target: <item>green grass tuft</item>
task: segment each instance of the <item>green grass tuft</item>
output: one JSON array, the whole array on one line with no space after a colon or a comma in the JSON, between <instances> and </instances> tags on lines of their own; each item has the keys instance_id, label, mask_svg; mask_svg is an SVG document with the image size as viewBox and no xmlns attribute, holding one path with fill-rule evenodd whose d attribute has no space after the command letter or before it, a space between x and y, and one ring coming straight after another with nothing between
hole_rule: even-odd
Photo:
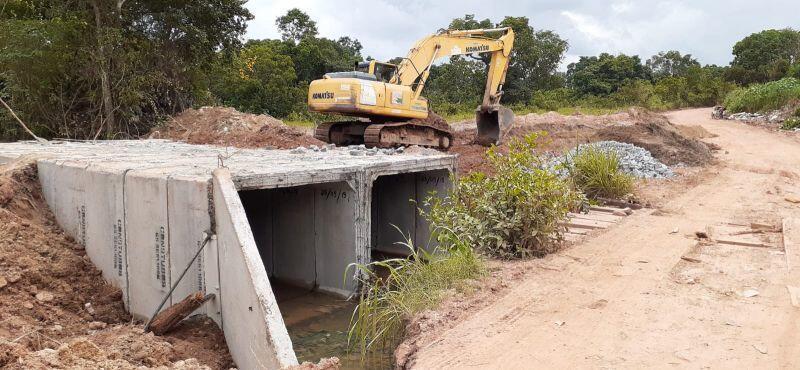
<instances>
[{"instance_id":1,"label":"green grass tuft","mask_svg":"<svg viewBox=\"0 0 800 370\"><path fill-rule=\"evenodd\" d=\"M793 78L785 78L780 80L770 82L763 84L754 84L749 87L737 89L729 93L726 97L723 104L727 111L734 113L745 112L755 113L779 109L787 105L790 101L800 99L800 80Z\"/></svg>"},{"instance_id":2,"label":"green grass tuft","mask_svg":"<svg viewBox=\"0 0 800 370\"><path fill-rule=\"evenodd\" d=\"M352 317L348 341L351 349L359 351L363 357L373 351L394 347L402 338L407 321L414 315L424 310L436 307L450 290L465 288L465 281L479 277L485 272L482 262L469 245L457 241L446 248L438 249L431 253L415 249L408 235L404 244L411 253L409 257L374 262L368 265L355 264L351 265L362 272L363 291Z\"/></svg>"},{"instance_id":3,"label":"green grass tuft","mask_svg":"<svg viewBox=\"0 0 800 370\"><path fill-rule=\"evenodd\" d=\"M618 154L612 151L607 151L589 146L578 152L573 158L568 168L575 185L589 197L594 198L600 197L615 198L620 198L632 192L634 187L634 178L620 170Z\"/></svg>"},{"instance_id":4,"label":"green grass tuft","mask_svg":"<svg viewBox=\"0 0 800 370\"><path fill-rule=\"evenodd\" d=\"M800 117L795 116L789 118L784 121L781 127L782 129L787 130L792 130L800 128Z\"/></svg>"}]
</instances>

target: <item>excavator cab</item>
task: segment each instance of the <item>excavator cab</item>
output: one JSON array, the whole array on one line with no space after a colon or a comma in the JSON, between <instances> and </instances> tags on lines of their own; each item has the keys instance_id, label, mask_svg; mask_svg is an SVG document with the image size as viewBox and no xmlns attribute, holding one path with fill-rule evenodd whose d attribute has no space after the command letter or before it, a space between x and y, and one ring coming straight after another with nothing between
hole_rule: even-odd
<instances>
[{"instance_id":1,"label":"excavator cab","mask_svg":"<svg viewBox=\"0 0 800 370\"><path fill-rule=\"evenodd\" d=\"M378 81L386 83L386 82L390 82L397 72L397 65L379 62L372 60L373 61L361 62L355 62L355 71L374 75Z\"/></svg>"}]
</instances>

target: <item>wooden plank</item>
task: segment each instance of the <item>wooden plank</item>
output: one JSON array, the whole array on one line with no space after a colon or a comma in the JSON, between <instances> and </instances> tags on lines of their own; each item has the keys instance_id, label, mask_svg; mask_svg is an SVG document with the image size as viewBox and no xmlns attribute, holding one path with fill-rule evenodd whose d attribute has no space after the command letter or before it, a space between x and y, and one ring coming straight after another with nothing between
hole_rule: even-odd
<instances>
[{"instance_id":1,"label":"wooden plank","mask_svg":"<svg viewBox=\"0 0 800 370\"><path fill-rule=\"evenodd\" d=\"M793 218L787 218L782 221L783 239L783 243L787 268L790 274L790 278L795 278L794 283L800 284L800 225L797 219Z\"/></svg>"},{"instance_id":2,"label":"wooden plank","mask_svg":"<svg viewBox=\"0 0 800 370\"><path fill-rule=\"evenodd\" d=\"M595 229L605 229L612 225L612 223L604 222L600 221L577 219L572 219L568 221L560 223L560 224L569 228Z\"/></svg>"},{"instance_id":3,"label":"wooden plank","mask_svg":"<svg viewBox=\"0 0 800 370\"><path fill-rule=\"evenodd\" d=\"M756 243L748 241L741 240L725 239L713 239L716 243L721 244L725 244L732 245L749 247L766 248L771 248L775 246L761 243Z\"/></svg>"},{"instance_id":4,"label":"wooden plank","mask_svg":"<svg viewBox=\"0 0 800 370\"><path fill-rule=\"evenodd\" d=\"M568 216L572 218L589 220L593 220L614 223L619 222L623 217L621 216L617 216L605 213L596 212L596 213L583 214L573 213L569 213Z\"/></svg>"},{"instance_id":5,"label":"wooden plank","mask_svg":"<svg viewBox=\"0 0 800 370\"><path fill-rule=\"evenodd\" d=\"M607 213L613 213L613 212L618 210L622 210L623 208L608 207L602 206L592 206L588 208L591 211L595 211Z\"/></svg>"},{"instance_id":6,"label":"wooden plank","mask_svg":"<svg viewBox=\"0 0 800 370\"><path fill-rule=\"evenodd\" d=\"M788 285L787 284L787 289L789 293L790 301L793 307L800 308L800 288L794 286Z\"/></svg>"},{"instance_id":7,"label":"wooden plank","mask_svg":"<svg viewBox=\"0 0 800 370\"><path fill-rule=\"evenodd\" d=\"M584 235L588 234L588 231L585 229L574 228L572 229L568 229L566 233Z\"/></svg>"}]
</instances>

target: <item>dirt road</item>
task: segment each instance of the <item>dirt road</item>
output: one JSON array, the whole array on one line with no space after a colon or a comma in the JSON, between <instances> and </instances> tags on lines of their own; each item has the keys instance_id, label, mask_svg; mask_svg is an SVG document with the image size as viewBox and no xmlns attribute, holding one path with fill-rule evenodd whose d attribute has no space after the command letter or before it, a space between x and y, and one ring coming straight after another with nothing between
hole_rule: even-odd
<instances>
[{"instance_id":1,"label":"dirt road","mask_svg":"<svg viewBox=\"0 0 800 370\"><path fill-rule=\"evenodd\" d=\"M800 194L800 141L795 138L734 122L710 120L710 109L676 111L668 115L674 124L700 125L718 137L704 140L720 145L719 163L707 170L709 174L656 209L638 211L610 230L545 259L542 268L530 274L487 307L478 310L453 327L436 334L420 348L411 364L417 369L462 368L477 369L578 368L707 368L797 368L800 364L800 308L792 307L786 284L800 285L800 275L790 273L780 233L753 231L751 223L780 224L783 218L800 218L800 207L785 199ZM760 241L761 247L721 244L699 245L694 231L711 231L712 237ZM789 255L796 255L800 245L786 246Z\"/></svg>"}]
</instances>

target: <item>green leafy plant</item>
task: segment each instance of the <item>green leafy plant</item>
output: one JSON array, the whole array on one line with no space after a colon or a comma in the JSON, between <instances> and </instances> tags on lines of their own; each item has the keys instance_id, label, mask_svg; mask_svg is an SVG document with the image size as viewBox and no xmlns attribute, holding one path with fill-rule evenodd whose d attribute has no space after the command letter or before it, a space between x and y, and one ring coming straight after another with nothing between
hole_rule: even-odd
<instances>
[{"instance_id":1,"label":"green leafy plant","mask_svg":"<svg viewBox=\"0 0 800 370\"><path fill-rule=\"evenodd\" d=\"M468 244L459 240L450 240L448 244L442 244L432 252L416 249L409 236L405 236L406 242L400 243L409 249L410 255L406 258L399 258L373 262L367 265L354 264L349 266L358 269L361 273L362 294L352 317L348 340L351 349L358 350L364 357L374 350L395 346L402 337L407 320L415 314L438 305L450 290L464 288L464 281L480 277L484 272L482 261Z\"/></svg>"},{"instance_id":2,"label":"green leafy plant","mask_svg":"<svg viewBox=\"0 0 800 370\"><path fill-rule=\"evenodd\" d=\"M800 117L795 116L789 118L784 121L781 127L782 129L787 130L794 130L800 128Z\"/></svg>"},{"instance_id":3,"label":"green leafy plant","mask_svg":"<svg viewBox=\"0 0 800 370\"><path fill-rule=\"evenodd\" d=\"M486 156L495 176L488 176L482 173L474 173L459 179L451 193L444 197L430 197L425 204L428 209L426 216L438 230L439 242L451 240L461 240L489 255L501 258L516 258L545 255L558 249L562 236L562 228L559 224L571 209L577 207L583 198L577 191L551 171L544 169L543 161L534 151L538 135L533 134L521 139L517 139L509 143L508 153L502 154L495 148L488 149Z\"/></svg>"},{"instance_id":4,"label":"green leafy plant","mask_svg":"<svg viewBox=\"0 0 800 370\"><path fill-rule=\"evenodd\" d=\"M617 153L589 146L578 152L567 166L571 178L575 185L588 196L594 198L600 197L617 198L624 196L632 192L634 185L634 178L620 170L619 159Z\"/></svg>"},{"instance_id":5,"label":"green leafy plant","mask_svg":"<svg viewBox=\"0 0 800 370\"><path fill-rule=\"evenodd\" d=\"M732 112L762 112L782 108L788 103L793 100L800 99L800 80L793 78L785 78L780 80L770 82L763 84L754 84L747 88L736 89L727 95L724 101L724 105L727 111Z\"/></svg>"}]
</instances>

